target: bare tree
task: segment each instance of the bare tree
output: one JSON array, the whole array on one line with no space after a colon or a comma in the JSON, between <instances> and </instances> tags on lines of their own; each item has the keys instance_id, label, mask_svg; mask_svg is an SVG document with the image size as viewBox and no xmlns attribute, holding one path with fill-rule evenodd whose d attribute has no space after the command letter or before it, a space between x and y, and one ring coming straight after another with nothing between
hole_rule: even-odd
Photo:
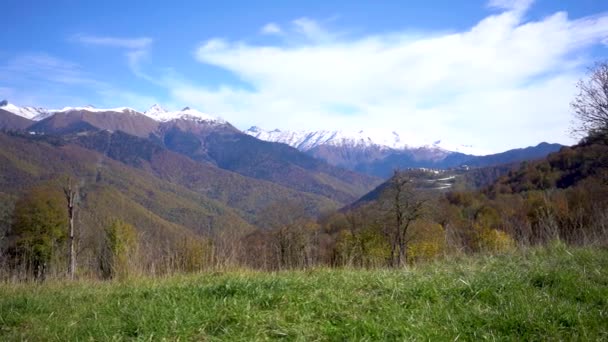
<instances>
[{"instance_id":1,"label":"bare tree","mask_svg":"<svg viewBox=\"0 0 608 342\"><path fill-rule=\"evenodd\" d=\"M277 269L304 267L310 263L312 258L312 247L310 244L314 234L315 228L305 211L300 205L294 202L286 201L281 202L276 202L267 207L261 216L265 226L269 228L272 238L271 238Z\"/></svg>"},{"instance_id":2,"label":"bare tree","mask_svg":"<svg viewBox=\"0 0 608 342\"><path fill-rule=\"evenodd\" d=\"M69 222L68 239L68 275L70 279L74 279L76 265L75 246L74 247L75 241L74 216L75 216L77 192L76 188L72 186L71 178L68 178L67 183L63 190L64 192L67 204Z\"/></svg>"},{"instance_id":3,"label":"bare tree","mask_svg":"<svg viewBox=\"0 0 608 342\"><path fill-rule=\"evenodd\" d=\"M576 119L573 123L572 130L572 135L586 135L596 133L605 133L608 129L608 61L599 62L593 67L589 69L588 78L584 80L580 80L577 85L579 93L571 103L571 108Z\"/></svg>"},{"instance_id":4,"label":"bare tree","mask_svg":"<svg viewBox=\"0 0 608 342\"><path fill-rule=\"evenodd\" d=\"M396 171L383 195L382 203L389 215L389 223L387 226L386 233L391 243L390 259L389 262L392 267L401 267L407 263L407 253L408 243L411 237L408 235L408 231L414 221L422 217L426 201L416 189L413 183L413 179L406 173Z\"/></svg>"}]
</instances>

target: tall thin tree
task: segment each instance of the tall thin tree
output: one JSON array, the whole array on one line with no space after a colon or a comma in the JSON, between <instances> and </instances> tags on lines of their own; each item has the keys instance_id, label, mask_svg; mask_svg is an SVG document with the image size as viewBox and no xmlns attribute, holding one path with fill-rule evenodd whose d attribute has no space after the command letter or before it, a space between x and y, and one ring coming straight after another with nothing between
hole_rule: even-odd
<instances>
[{"instance_id":1,"label":"tall thin tree","mask_svg":"<svg viewBox=\"0 0 608 342\"><path fill-rule=\"evenodd\" d=\"M77 191L76 187L72 185L72 182L71 178L68 178L67 183L63 190L64 192L67 204L69 222L68 235L68 275L70 279L74 279L74 277L76 266L75 243L75 234L74 219L76 208L77 195Z\"/></svg>"}]
</instances>

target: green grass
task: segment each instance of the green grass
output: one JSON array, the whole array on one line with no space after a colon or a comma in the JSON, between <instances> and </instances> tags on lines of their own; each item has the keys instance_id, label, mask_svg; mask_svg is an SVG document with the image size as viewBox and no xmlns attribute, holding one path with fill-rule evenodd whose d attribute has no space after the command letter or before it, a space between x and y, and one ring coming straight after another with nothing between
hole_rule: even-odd
<instances>
[{"instance_id":1,"label":"green grass","mask_svg":"<svg viewBox=\"0 0 608 342\"><path fill-rule=\"evenodd\" d=\"M126 282L56 282L44 284L0 284L0 340L178 340L363 340L608 340L608 250L596 248L572 249L558 246L550 249L540 249L512 255L467 257L433 263L406 270L335 270L325 269L272 273L242 271L170 277L165 279L139 279Z\"/></svg>"}]
</instances>

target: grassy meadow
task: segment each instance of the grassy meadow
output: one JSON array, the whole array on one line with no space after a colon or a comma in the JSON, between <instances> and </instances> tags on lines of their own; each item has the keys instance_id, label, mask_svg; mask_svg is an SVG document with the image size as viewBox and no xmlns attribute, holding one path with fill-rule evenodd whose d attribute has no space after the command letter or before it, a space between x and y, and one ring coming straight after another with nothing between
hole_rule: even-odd
<instances>
[{"instance_id":1,"label":"grassy meadow","mask_svg":"<svg viewBox=\"0 0 608 342\"><path fill-rule=\"evenodd\" d=\"M108 282L91 281L0 284L0 340L180 340L298 340L302 341L327 340L337 341L380 340L608 340L608 248L569 248L556 243L553 247L496 256L458 257L400 270L318 269L269 273L250 271L232 271Z\"/></svg>"}]
</instances>

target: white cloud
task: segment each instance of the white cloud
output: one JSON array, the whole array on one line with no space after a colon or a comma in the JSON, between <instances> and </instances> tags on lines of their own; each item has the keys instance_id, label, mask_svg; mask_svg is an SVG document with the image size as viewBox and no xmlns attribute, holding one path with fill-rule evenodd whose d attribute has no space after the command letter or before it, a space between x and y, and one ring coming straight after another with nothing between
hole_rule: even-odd
<instances>
[{"instance_id":1,"label":"white cloud","mask_svg":"<svg viewBox=\"0 0 608 342\"><path fill-rule=\"evenodd\" d=\"M568 103L574 94L574 84L588 62L587 49L599 43L608 35L608 14L572 20L565 13L559 12L537 21L523 22L523 12L531 1L492 1L492 6L506 9L485 18L471 28L460 32L413 35L408 32L397 32L342 40L310 19L302 18L294 21L295 30L308 39L296 44L271 46L214 40L203 43L195 53L198 61L227 69L255 89L245 90L228 86L213 90L181 82L171 82L172 94L177 100L200 105L203 109L220 114L244 128L249 124L286 129L309 128L384 129L388 132L396 129L404 133L412 144L427 143L439 139L456 144L474 145L488 152L534 144L543 140L567 143L573 142L566 133L570 119ZM338 108L351 108L348 114Z\"/></svg>"},{"instance_id":2,"label":"white cloud","mask_svg":"<svg viewBox=\"0 0 608 342\"><path fill-rule=\"evenodd\" d=\"M283 33L282 29L281 28L278 24L271 22L272 23L268 23L262 27L260 31L262 34L275 35L279 35Z\"/></svg>"}]
</instances>

